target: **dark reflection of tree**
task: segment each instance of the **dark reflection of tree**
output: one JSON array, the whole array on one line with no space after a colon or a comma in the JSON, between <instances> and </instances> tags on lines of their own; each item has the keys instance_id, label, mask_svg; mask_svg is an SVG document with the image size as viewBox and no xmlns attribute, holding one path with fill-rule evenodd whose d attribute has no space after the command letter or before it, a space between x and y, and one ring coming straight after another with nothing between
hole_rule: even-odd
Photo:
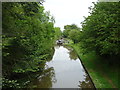
<instances>
[{"instance_id":1,"label":"dark reflection of tree","mask_svg":"<svg viewBox=\"0 0 120 90\"><path fill-rule=\"evenodd\" d=\"M75 51L75 50L70 47L66 46L63 46L69 50L68 54L69 52L69 56L71 60L77 60L78 57L76 52Z\"/></svg>"},{"instance_id":2,"label":"dark reflection of tree","mask_svg":"<svg viewBox=\"0 0 120 90\"><path fill-rule=\"evenodd\" d=\"M45 69L41 75L37 77L37 79L32 82L29 86L31 88L51 88L52 87L52 83L55 83L57 81L55 77L55 75L54 68L52 67Z\"/></svg>"},{"instance_id":3,"label":"dark reflection of tree","mask_svg":"<svg viewBox=\"0 0 120 90\"><path fill-rule=\"evenodd\" d=\"M74 59L72 60L77 60L78 57L75 51L73 50L72 49L69 53L69 56L71 60Z\"/></svg>"},{"instance_id":4,"label":"dark reflection of tree","mask_svg":"<svg viewBox=\"0 0 120 90\"><path fill-rule=\"evenodd\" d=\"M90 79L88 75L84 76L86 77L85 80L86 81L79 81L80 85L77 85L81 88L94 88L93 84Z\"/></svg>"}]
</instances>

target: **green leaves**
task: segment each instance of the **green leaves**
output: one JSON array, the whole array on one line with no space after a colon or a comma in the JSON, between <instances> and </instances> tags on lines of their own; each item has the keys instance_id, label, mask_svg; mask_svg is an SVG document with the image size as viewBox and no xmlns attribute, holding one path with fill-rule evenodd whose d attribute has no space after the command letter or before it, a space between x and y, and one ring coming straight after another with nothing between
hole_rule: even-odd
<instances>
[{"instance_id":1,"label":"green leaves","mask_svg":"<svg viewBox=\"0 0 120 90\"><path fill-rule=\"evenodd\" d=\"M41 71L44 67L45 62L47 61L51 54L54 40L56 32L55 34L54 31L54 21L55 23L54 17L51 16L50 13L45 13L44 11L44 7L38 3L36 2L5 2L3 3L2 4L3 17L2 21L3 37L2 39L3 43L2 47L3 55L3 76L5 76L5 78L17 80L18 78L13 77L13 75L15 76L19 74L22 75L27 74L31 72L36 72ZM16 84L9 84L12 81L6 82L6 85L2 86L5 87L17 87Z\"/></svg>"},{"instance_id":2,"label":"green leaves","mask_svg":"<svg viewBox=\"0 0 120 90\"><path fill-rule=\"evenodd\" d=\"M119 5L120 7L119 1L118 3L116 2L107 3L105 2L98 2L92 10L91 8L92 12L91 15L87 17L84 21L83 23L82 21L82 27L83 33L82 31L82 36L84 36L82 40L81 40L83 44L83 48L86 48L86 50L91 50L95 51L101 55L106 55L106 54L111 56L112 55L120 55L117 53L120 53L118 50L119 50L118 44L119 42L118 37L119 39L118 35L119 31L118 33L120 26L120 24L118 20L120 18L118 14L119 10Z\"/></svg>"},{"instance_id":3,"label":"green leaves","mask_svg":"<svg viewBox=\"0 0 120 90\"><path fill-rule=\"evenodd\" d=\"M80 41L81 33L80 29L77 25L73 24L71 25L65 25L64 28L66 30L63 31L63 35L65 38L69 38L69 39L73 40L74 43L78 43Z\"/></svg>"},{"instance_id":4,"label":"green leaves","mask_svg":"<svg viewBox=\"0 0 120 90\"><path fill-rule=\"evenodd\" d=\"M73 40L74 43L78 43L80 40L80 33L82 33L78 30L74 29L70 31L69 32L68 34L70 35L68 37L72 40Z\"/></svg>"},{"instance_id":5,"label":"green leaves","mask_svg":"<svg viewBox=\"0 0 120 90\"><path fill-rule=\"evenodd\" d=\"M21 88L18 82L16 81L18 80L11 80L3 78L2 79L2 86L8 88L8 87L11 88Z\"/></svg>"}]
</instances>

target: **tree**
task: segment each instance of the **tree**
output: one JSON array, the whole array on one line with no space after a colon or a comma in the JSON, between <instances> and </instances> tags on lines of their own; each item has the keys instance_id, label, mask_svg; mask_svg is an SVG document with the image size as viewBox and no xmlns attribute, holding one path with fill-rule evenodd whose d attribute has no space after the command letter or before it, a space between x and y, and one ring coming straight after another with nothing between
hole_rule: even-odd
<instances>
[{"instance_id":1,"label":"tree","mask_svg":"<svg viewBox=\"0 0 120 90\"><path fill-rule=\"evenodd\" d=\"M55 32L55 39L57 39L61 37L62 35L62 33L59 27L56 27L54 28Z\"/></svg>"},{"instance_id":2,"label":"tree","mask_svg":"<svg viewBox=\"0 0 120 90\"><path fill-rule=\"evenodd\" d=\"M74 29L70 31L69 32L69 33L68 37L72 40L73 40L74 43L76 43L80 42L80 33L82 33L78 30Z\"/></svg>"},{"instance_id":3,"label":"tree","mask_svg":"<svg viewBox=\"0 0 120 90\"><path fill-rule=\"evenodd\" d=\"M82 35L84 38L82 40L83 45L81 46L84 48L86 48L86 51L90 51L92 50L96 51L99 55L115 56L119 56L120 54L120 48L118 43L120 42L119 31L120 33L120 24L119 20L120 20L119 14L120 10L119 11L120 5L120 3L118 2L98 2L93 9L90 10L92 10L91 15L87 17L84 21L83 23L82 21L82 31L83 29Z\"/></svg>"},{"instance_id":4,"label":"tree","mask_svg":"<svg viewBox=\"0 0 120 90\"><path fill-rule=\"evenodd\" d=\"M19 75L29 77L30 74L34 72L42 72L45 63L52 54L53 52L53 46L55 34L53 18L51 18L50 14L46 14L44 11L44 7L38 3L36 2L3 2L2 5L2 31L3 29L2 39L3 43L2 48L2 53L3 51L2 58L3 62L2 63L3 73L2 71L3 77L3 87L15 87L13 88L22 87L22 88L26 87L26 83L24 86L23 84L24 80L22 83L23 78L18 78Z\"/></svg>"},{"instance_id":5,"label":"tree","mask_svg":"<svg viewBox=\"0 0 120 90\"><path fill-rule=\"evenodd\" d=\"M65 30L63 32L63 36L66 38L68 38L70 30L71 31L72 30L76 30L80 31L80 29L77 25L73 24L69 25L65 25L64 28Z\"/></svg>"},{"instance_id":6,"label":"tree","mask_svg":"<svg viewBox=\"0 0 120 90\"><path fill-rule=\"evenodd\" d=\"M80 29L77 25L73 24L69 25L65 25L64 28L65 30L69 29L72 30L70 29L75 29L79 30Z\"/></svg>"}]
</instances>

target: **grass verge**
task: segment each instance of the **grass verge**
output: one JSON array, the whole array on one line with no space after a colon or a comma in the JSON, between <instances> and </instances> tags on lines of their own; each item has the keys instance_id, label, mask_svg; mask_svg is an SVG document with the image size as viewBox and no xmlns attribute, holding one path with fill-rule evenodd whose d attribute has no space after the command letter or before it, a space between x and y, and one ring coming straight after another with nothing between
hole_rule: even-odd
<instances>
[{"instance_id":1,"label":"grass verge","mask_svg":"<svg viewBox=\"0 0 120 90\"><path fill-rule=\"evenodd\" d=\"M72 46L75 50L79 56L82 62L86 68L95 85L96 88L118 88L118 68L116 64L116 66L114 65L108 65L110 64L105 61L108 61L104 59L97 55L96 54L95 52L92 52L84 54L83 55L82 50L80 47L79 48L77 44L72 44L68 46Z\"/></svg>"}]
</instances>

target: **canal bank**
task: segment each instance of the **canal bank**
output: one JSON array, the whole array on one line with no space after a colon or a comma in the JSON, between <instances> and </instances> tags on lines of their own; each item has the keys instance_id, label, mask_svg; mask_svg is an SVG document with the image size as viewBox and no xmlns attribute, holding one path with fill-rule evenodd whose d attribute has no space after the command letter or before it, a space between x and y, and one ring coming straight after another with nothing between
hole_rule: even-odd
<instances>
[{"instance_id":1,"label":"canal bank","mask_svg":"<svg viewBox=\"0 0 120 90\"><path fill-rule=\"evenodd\" d=\"M77 44L69 44L71 45L67 45L73 47L77 53L79 57L80 57L83 64L84 67L85 65L85 68L88 72L93 81L96 88L116 88L116 90L118 86L119 86L117 82L118 80L118 69L117 65L115 66L111 66L106 62L104 61L107 59L103 58L102 58L95 53L96 52L91 52L83 54L83 48L80 48L80 45L79 48Z\"/></svg>"},{"instance_id":2,"label":"canal bank","mask_svg":"<svg viewBox=\"0 0 120 90\"><path fill-rule=\"evenodd\" d=\"M95 90L96 90L96 87L93 81L91 76L90 75L83 62L82 59L81 59L79 54L78 51L74 45L67 45L71 47L75 50L75 51L78 57L79 58L82 65L84 69L88 75L90 79L90 80L92 83Z\"/></svg>"}]
</instances>

